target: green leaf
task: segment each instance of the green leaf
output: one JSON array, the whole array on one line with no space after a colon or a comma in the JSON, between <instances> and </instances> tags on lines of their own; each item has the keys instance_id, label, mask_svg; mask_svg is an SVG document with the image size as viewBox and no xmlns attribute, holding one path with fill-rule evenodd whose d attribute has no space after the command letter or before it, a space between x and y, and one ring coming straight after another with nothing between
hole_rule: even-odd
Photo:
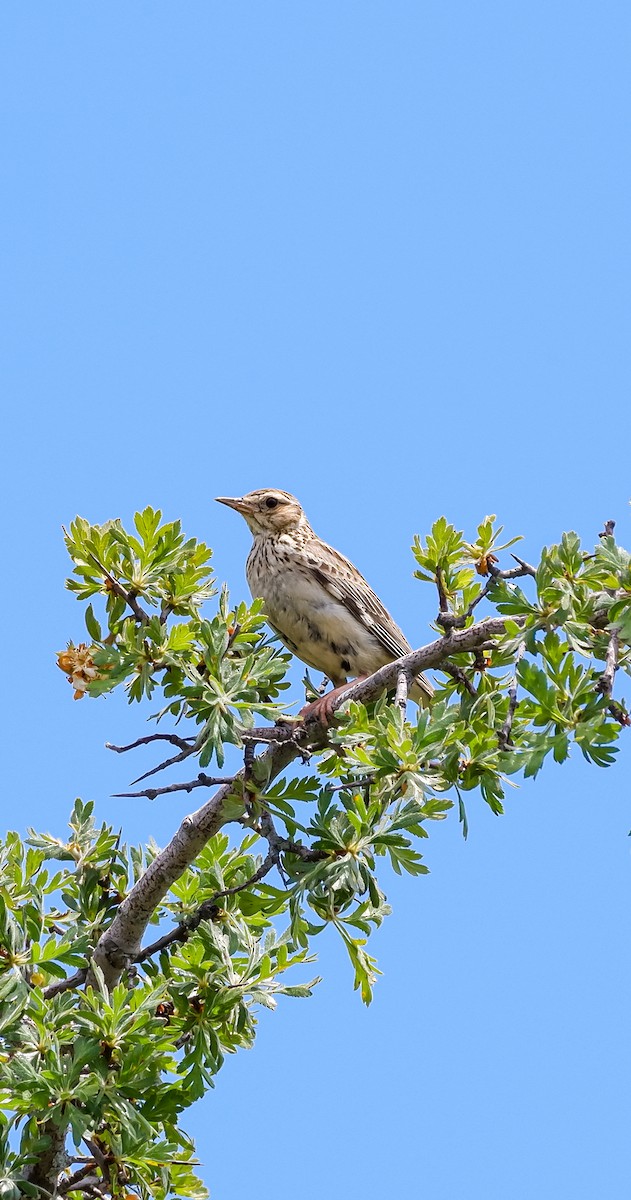
<instances>
[{"instance_id":1,"label":"green leaf","mask_svg":"<svg viewBox=\"0 0 631 1200\"><path fill-rule=\"evenodd\" d=\"M85 620L87 631L94 642L101 642L103 637L101 627L94 614L94 613L91 603L87 607L85 615Z\"/></svg>"}]
</instances>

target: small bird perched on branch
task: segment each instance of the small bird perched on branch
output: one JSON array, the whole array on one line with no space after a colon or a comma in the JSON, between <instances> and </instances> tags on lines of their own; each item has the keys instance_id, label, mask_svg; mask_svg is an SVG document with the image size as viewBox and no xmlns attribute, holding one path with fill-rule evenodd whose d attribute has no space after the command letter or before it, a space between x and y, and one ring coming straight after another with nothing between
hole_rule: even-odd
<instances>
[{"instance_id":1,"label":"small bird perched on branch","mask_svg":"<svg viewBox=\"0 0 631 1200\"><path fill-rule=\"evenodd\" d=\"M244 517L253 535L254 542L246 563L246 576L252 595L263 599L268 622L284 643L298 658L330 679L335 688L312 706L313 712L326 721L331 718L331 698L340 694L350 677L364 677L411 651L411 646L384 606L355 566L335 549L320 540L311 527L297 499L285 491L267 488L256 490L240 498L217 497L217 501L234 509ZM421 673L412 682L408 693L416 703L427 705L433 693L430 682Z\"/></svg>"}]
</instances>

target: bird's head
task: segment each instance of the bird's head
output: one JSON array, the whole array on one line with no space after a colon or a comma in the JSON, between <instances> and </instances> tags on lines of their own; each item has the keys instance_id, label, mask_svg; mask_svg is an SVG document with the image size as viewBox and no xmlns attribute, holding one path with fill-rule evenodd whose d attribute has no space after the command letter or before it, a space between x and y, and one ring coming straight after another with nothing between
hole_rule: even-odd
<instances>
[{"instance_id":1,"label":"bird's head","mask_svg":"<svg viewBox=\"0 0 631 1200\"><path fill-rule=\"evenodd\" d=\"M267 535L278 535L307 525L307 519L297 499L288 492L269 488L264 488L253 491L242 497L233 498L227 497L216 497L217 501L234 509L243 516L254 536Z\"/></svg>"}]
</instances>

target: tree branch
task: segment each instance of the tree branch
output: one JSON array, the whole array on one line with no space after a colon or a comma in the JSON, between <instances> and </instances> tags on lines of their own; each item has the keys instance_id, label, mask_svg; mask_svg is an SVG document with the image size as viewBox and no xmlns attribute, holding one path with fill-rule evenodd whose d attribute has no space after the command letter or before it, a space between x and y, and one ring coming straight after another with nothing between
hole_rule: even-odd
<instances>
[{"instance_id":1,"label":"tree branch","mask_svg":"<svg viewBox=\"0 0 631 1200\"><path fill-rule=\"evenodd\" d=\"M134 784L138 783L171 766L183 761L197 752L201 745L199 737L190 744L187 744L180 754L173 756L147 771L131 782Z\"/></svg>"},{"instance_id":2,"label":"tree branch","mask_svg":"<svg viewBox=\"0 0 631 1200\"><path fill-rule=\"evenodd\" d=\"M208 840L227 822L241 820L245 811L244 801L239 794L245 771L245 767L231 783L226 783L199 809L185 818L170 843L151 863L121 905L111 926L101 937L94 952L94 961L103 972L107 986L112 987L140 952L141 939L151 917L172 884L194 860ZM451 633L386 665L369 677L355 682L332 702L332 712L350 700L365 703L375 698L384 690L394 688L400 671L405 671L414 676L424 669L440 667L450 656L486 646L506 629L504 618L489 618L468 629ZM327 744L328 730L317 719L290 726L290 739L275 742L256 761L259 777L271 782L297 757L306 750L320 748Z\"/></svg>"},{"instance_id":3,"label":"tree branch","mask_svg":"<svg viewBox=\"0 0 631 1200\"><path fill-rule=\"evenodd\" d=\"M118 596L124 600L130 608L136 619L141 624L148 624L151 618L149 614L138 604L135 593L131 590L127 591L123 586L107 569L94 553L90 552L89 556L106 578L112 591Z\"/></svg>"},{"instance_id":4,"label":"tree branch","mask_svg":"<svg viewBox=\"0 0 631 1200\"><path fill-rule=\"evenodd\" d=\"M103 972L108 987L114 986L123 971L136 957L140 950L141 938L153 913L172 885L195 859L208 840L226 823L241 819L245 810L244 800L238 795L238 783L243 781L244 769L232 782L223 784L214 796L195 812L185 817L170 843L151 863L121 905L111 926L101 937L94 952L94 960ZM283 771L298 754L297 744L293 741L274 745L258 759L266 776L270 781Z\"/></svg>"},{"instance_id":5,"label":"tree branch","mask_svg":"<svg viewBox=\"0 0 631 1200\"><path fill-rule=\"evenodd\" d=\"M395 702L405 716L407 709L407 705L410 682L412 677L406 670L403 669L398 672L397 679L395 697Z\"/></svg>"},{"instance_id":6,"label":"tree branch","mask_svg":"<svg viewBox=\"0 0 631 1200\"><path fill-rule=\"evenodd\" d=\"M631 719L623 707L612 698L613 685L616 672L618 668L619 644L619 633L614 628L610 635L605 662L605 668L596 685L596 690L602 694L608 701L607 707L614 720L623 726L630 727ZM606 526L613 524L607 521ZM598 536L606 536L605 533Z\"/></svg>"},{"instance_id":7,"label":"tree branch","mask_svg":"<svg viewBox=\"0 0 631 1200\"><path fill-rule=\"evenodd\" d=\"M610 635L606 656L606 663L605 668L598 681L597 686L597 690L605 696L609 698L612 693L615 673L618 665L619 637L618 631L615 628Z\"/></svg>"},{"instance_id":8,"label":"tree branch","mask_svg":"<svg viewBox=\"0 0 631 1200\"><path fill-rule=\"evenodd\" d=\"M144 797L153 800L160 795L181 791L189 793L194 789L200 787L208 787L235 782L236 776L224 777L213 777L200 772L196 779L157 788L153 788L127 793L113 793L114 798L135 798Z\"/></svg>"},{"instance_id":9,"label":"tree branch","mask_svg":"<svg viewBox=\"0 0 631 1200\"><path fill-rule=\"evenodd\" d=\"M326 857L326 852L311 849L278 834L270 814L264 810L257 826L251 825L268 843L268 853L255 873L242 883L219 890L201 904L193 914L182 921L170 931L139 952L133 962L142 962L177 941L184 942L203 920L211 919L217 914L217 901L235 895L260 881L276 866L280 869L280 855L284 852L290 852L307 861L318 861Z\"/></svg>"},{"instance_id":10,"label":"tree branch","mask_svg":"<svg viewBox=\"0 0 631 1200\"><path fill-rule=\"evenodd\" d=\"M511 733L514 716L517 706L517 666L523 656L525 649L525 642L521 642L516 655L515 664L515 672L512 678L508 692L509 704L506 718L501 729L498 734L498 743L501 750L505 751L509 749L512 744L511 739Z\"/></svg>"},{"instance_id":11,"label":"tree branch","mask_svg":"<svg viewBox=\"0 0 631 1200\"><path fill-rule=\"evenodd\" d=\"M66 1168L68 1164L68 1158L65 1147L67 1128L54 1123L52 1119L42 1121L39 1127L39 1133L48 1137L48 1144L39 1153L36 1161L29 1164L24 1173L25 1180L39 1189L46 1195L54 1195L57 1188L57 1183L59 1176Z\"/></svg>"},{"instance_id":12,"label":"tree branch","mask_svg":"<svg viewBox=\"0 0 631 1200\"><path fill-rule=\"evenodd\" d=\"M60 1194L64 1195L73 1190L83 1190L90 1189L95 1185L101 1184L103 1181L100 1176L95 1175L95 1163L92 1159L87 1165L77 1171L68 1179L60 1183L58 1190Z\"/></svg>"},{"instance_id":13,"label":"tree branch","mask_svg":"<svg viewBox=\"0 0 631 1200\"><path fill-rule=\"evenodd\" d=\"M140 746L148 744L157 741L166 741L177 746L183 750L187 749L191 743L196 741L196 737L187 737L183 738L173 733L154 733L137 739L133 742L127 745L120 746L109 743L105 743L105 748L117 753L125 753Z\"/></svg>"},{"instance_id":14,"label":"tree branch","mask_svg":"<svg viewBox=\"0 0 631 1200\"><path fill-rule=\"evenodd\" d=\"M435 580L438 593L439 605L439 611L441 615L449 612L449 606L446 592L444 586L442 572L441 568L437 566L435 573Z\"/></svg>"},{"instance_id":15,"label":"tree branch","mask_svg":"<svg viewBox=\"0 0 631 1200\"><path fill-rule=\"evenodd\" d=\"M439 594L440 611L436 619L437 624L444 628L447 632L456 629L463 629L477 606L488 594L498 580L510 580L526 576L536 577L536 570L533 566L512 553L512 556L518 563L517 567L501 570L496 567L491 561L487 559L487 569L489 577L485 585L472 600L463 614L457 616L450 612L442 581L442 577L439 568L436 573L436 581Z\"/></svg>"},{"instance_id":16,"label":"tree branch","mask_svg":"<svg viewBox=\"0 0 631 1200\"><path fill-rule=\"evenodd\" d=\"M441 669L449 675L465 690L473 697L477 697L477 692L473 683L462 669L457 665L449 663L445 663Z\"/></svg>"},{"instance_id":17,"label":"tree branch","mask_svg":"<svg viewBox=\"0 0 631 1200\"><path fill-rule=\"evenodd\" d=\"M49 999L56 995L68 990L81 986L86 981L88 974L88 968L83 968L62 980L58 980L46 987L42 993L45 999Z\"/></svg>"},{"instance_id":18,"label":"tree branch","mask_svg":"<svg viewBox=\"0 0 631 1200\"><path fill-rule=\"evenodd\" d=\"M526 576L536 577L536 569L513 553L511 557L515 558L518 563L517 567L499 571L493 564L488 563L489 578L486 584L468 606L465 617L470 617L479 603L485 598L498 580L508 581Z\"/></svg>"},{"instance_id":19,"label":"tree branch","mask_svg":"<svg viewBox=\"0 0 631 1200\"><path fill-rule=\"evenodd\" d=\"M386 665L373 674L350 685L343 693L332 701L331 708L333 712L348 701L359 702L365 704L376 698L381 692L394 688L400 670L407 670L413 677L426 669L438 668L454 655L486 647L492 642L493 637L501 635L505 631L506 622L504 618L488 618L469 628L458 631L451 631L444 636ZM308 725L318 724L317 719Z\"/></svg>"},{"instance_id":20,"label":"tree branch","mask_svg":"<svg viewBox=\"0 0 631 1200\"><path fill-rule=\"evenodd\" d=\"M182 921L169 932L153 943L141 949L134 959L134 962L141 962L166 948L176 941L185 942L203 920L210 919L217 913L217 900L237 894L261 880L275 866L275 857L271 848L266 857L253 875L241 884L220 890L203 902L191 916Z\"/></svg>"}]
</instances>

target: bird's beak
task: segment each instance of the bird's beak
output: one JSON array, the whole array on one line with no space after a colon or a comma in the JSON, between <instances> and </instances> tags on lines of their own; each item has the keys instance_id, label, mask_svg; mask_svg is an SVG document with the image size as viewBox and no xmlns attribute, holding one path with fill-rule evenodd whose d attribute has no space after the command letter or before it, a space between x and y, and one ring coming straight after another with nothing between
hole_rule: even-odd
<instances>
[{"instance_id":1,"label":"bird's beak","mask_svg":"<svg viewBox=\"0 0 631 1200\"><path fill-rule=\"evenodd\" d=\"M217 497L214 500L232 508L242 514L248 510L249 506L247 500L243 498Z\"/></svg>"}]
</instances>

